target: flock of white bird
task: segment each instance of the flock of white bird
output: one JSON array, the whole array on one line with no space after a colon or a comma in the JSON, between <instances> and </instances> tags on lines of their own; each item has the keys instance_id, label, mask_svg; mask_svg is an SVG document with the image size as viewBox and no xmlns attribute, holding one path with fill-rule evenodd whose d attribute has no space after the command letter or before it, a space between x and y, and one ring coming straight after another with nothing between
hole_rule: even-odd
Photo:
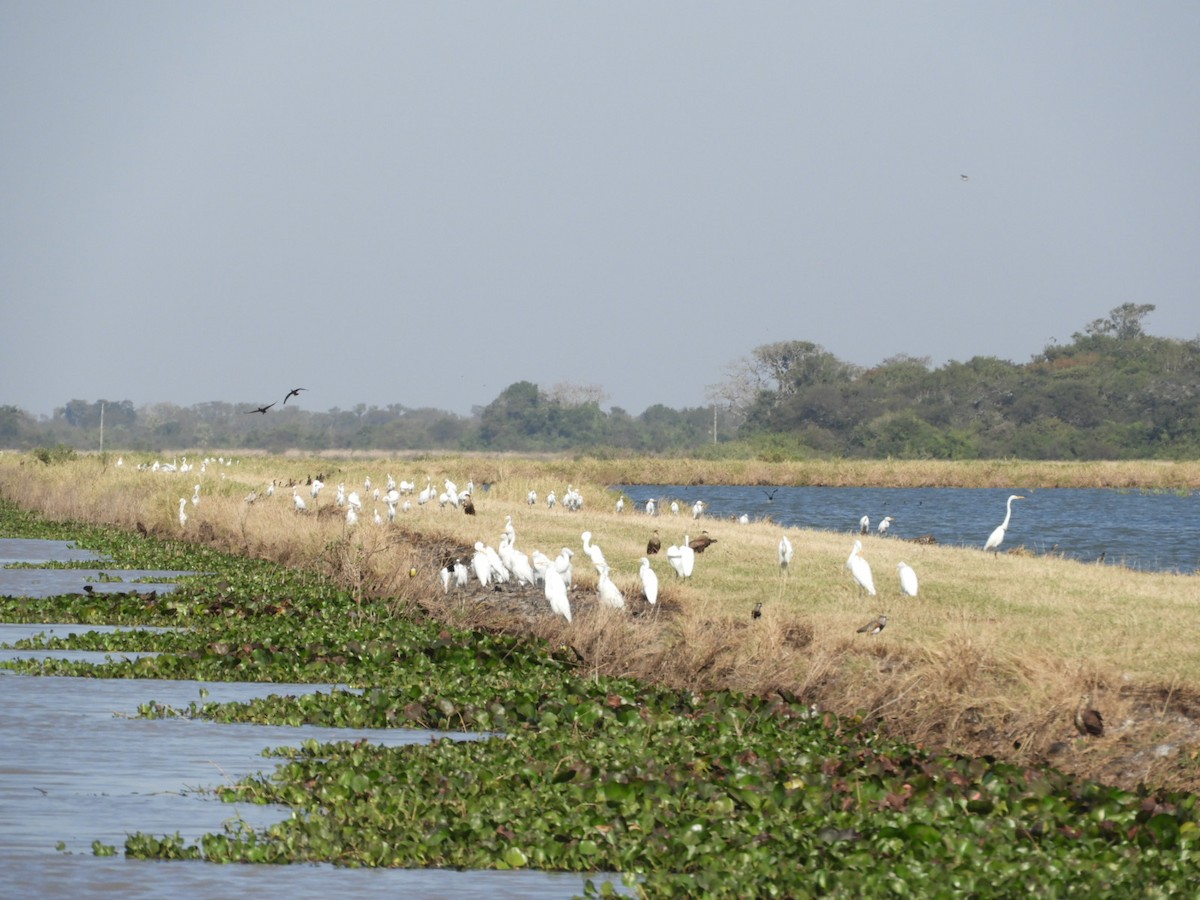
<instances>
[{"instance_id":1,"label":"flock of white bird","mask_svg":"<svg viewBox=\"0 0 1200 900\"><path fill-rule=\"evenodd\" d=\"M516 548L516 530L509 514L496 549L477 540L469 565L460 559L440 570L444 590L468 587L472 573L482 586L510 583L530 587L541 587L552 611L572 622L569 592L573 584L573 550L564 546L553 559L538 549L528 554ZM452 480L444 478L442 491L435 490L432 477L426 477L426 486L417 493L414 481L396 481L389 472L384 489L373 487L369 476L364 480L363 491L376 503L386 504L386 522L394 522L398 509L409 513L414 496L418 507L437 501L440 507L459 508L470 502L475 485L470 481L461 492ZM590 531L581 533L582 549L597 573L597 599L602 608L626 609L626 597L612 579L612 569ZM855 582L870 596L878 596L871 568L862 554L863 542L856 539L845 564ZM668 547L665 557L678 578L690 578L695 568L696 553L686 533L681 544ZM356 489L347 493L344 481L337 486L334 505L344 509L347 526L357 526L364 502ZM652 608L657 605L660 583L648 557L641 557L639 574L643 597ZM1026 498L1016 494L1007 497L1005 520L991 532L983 550L998 553L1012 517L1012 502ZM909 597L917 597L920 584L915 570L903 560L896 565L901 593ZM169 473L187 473L195 467L184 458L165 464L140 464L138 470ZM778 564L785 576L794 557L794 547L785 533L778 543ZM566 511L579 511L585 506L582 494L569 483L560 501ZM210 465L231 466L234 460L221 457L203 459L198 470L203 474ZM188 497L179 498L178 519L181 527L187 526ZM310 498L315 504L325 483L314 478L308 486ZM295 510L305 512L308 505L295 486L291 495ZM885 516L876 527L878 536L886 536L895 517ZM693 520L701 518L706 506L698 499L690 507ZM548 509L554 509L560 500L553 489L544 498ZM201 485L196 482L190 502L194 508L201 503ZM858 523L861 536L870 533L870 517L864 515ZM648 499L643 509L648 516L657 516L657 501ZM374 524L383 526L385 518L376 504L372 517ZM529 490L526 500L529 507L539 503L537 490ZM668 509L673 516L681 514L680 502L672 499ZM615 512L623 513L626 503L623 495L616 501ZM252 490L244 500L254 504L259 494ZM274 495L275 483L267 486L266 496ZM741 524L749 523L745 514L736 520ZM123 457L115 465L124 466ZM868 633L877 634L881 627Z\"/></svg>"}]
</instances>

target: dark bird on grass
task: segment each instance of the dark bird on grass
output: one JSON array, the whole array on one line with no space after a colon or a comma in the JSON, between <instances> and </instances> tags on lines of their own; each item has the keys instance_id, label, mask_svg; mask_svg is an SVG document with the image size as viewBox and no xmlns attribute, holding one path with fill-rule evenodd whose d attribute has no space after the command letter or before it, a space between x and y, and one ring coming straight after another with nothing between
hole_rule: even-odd
<instances>
[{"instance_id":1,"label":"dark bird on grass","mask_svg":"<svg viewBox=\"0 0 1200 900\"><path fill-rule=\"evenodd\" d=\"M718 539L714 539L708 536L708 532L704 531L701 535L696 538L691 540L688 545L691 549L697 553L702 553L712 544L716 543Z\"/></svg>"},{"instance_id":2,"label":"dark bird on grass","mask_svg":"<svg viewBox=\"0 0 1200 900\"><path fill-rule=\"evenodd\" d=\"M762 616L762 609L763 603L760 601L755 604L755 605L752 611L752 619L760 619Z\"/></svg>"},{"instance_id":3,"label":"dark bird on grass","mask_svg":"<svg viewBox=\"0 0 1200 900\"><path fill-rule=\"evenodd\" d=\"M300 392L308 389L299 387L290 390L285 396L283 400L285 406L288 400L288 399L294 396L298 397Z\"/></svg>"},{"instance_id":4,"label":"dark bird on grass","mask_svg":"<svg viewBox=\"0 0 1200 900\"><path fill-rule=\"evenodd\" d=\"M462 507L465 514L473 516L477 514L472 499L468 493L462 501Z\"/></svg>"},{"instance_id":5,"label":"dark bird on grass","mask_svg":"<svg viewBox=\"0 0 1200 900\"><path fill-rule=\"evenodd\" d=\"M136 528L139 534L143 536L148 536L148 530L143 522L139 520L136 524Z\"/></svg>"},{"instance_id":6,"label":"dark bird on grass","mask_svg":"<svg viewBox=\"0 0 1200 900\"><path fill-rule=\"evenodd\" d=\"M273 403L250 410L245 411L245 414L252 414L257 413L265 415L269 409L273 407L277 403Z\"/></svg>"},{"instance_id":7,"label":"dark bird on grass","mask_svg":"<svg viewBox=\"0 0 1200 900\"><path fill-rule=\"evenodd\" d=\"M647 544L646 551L648 555L653 555L658 553L661 548L661 541L658 529L656 529Z\"/></svg>"},{"instance_id":8,"label":"dark bird on grass","mask_svg":"<svg viewBox=\"0 0 1200 900\"><path fill-rule=\"evenodd\" d=\"M877 635L883 630L887 623L888 619L887 615L880 615L878 618L857 629L857 633L864 633L870 635Z\"/></svg>"},{"instance_id":9,"label":"dark bird on grass","mask_svg":"<svg viewBox=\"0 0 1200 900\"><path fill-rule=\"evenodd\" d=\"M1089 694L1085 693L1081 696L1079 704L1074 715L1074 723L1077 730L1081 735L1102 736L1104 727L1101 713L1090 706L1091 699Z\"/></svg>"},{"instance_id":10,"label":"dark bird on grass","mask_svg":"<svg viewBox=\"0 0 1200 900\"><path fill-rule=\"evenodd\" d=\"M94 592L94 587L88 583L83 586L83 591L89 595Z\"/></svg>"}]
</instances>

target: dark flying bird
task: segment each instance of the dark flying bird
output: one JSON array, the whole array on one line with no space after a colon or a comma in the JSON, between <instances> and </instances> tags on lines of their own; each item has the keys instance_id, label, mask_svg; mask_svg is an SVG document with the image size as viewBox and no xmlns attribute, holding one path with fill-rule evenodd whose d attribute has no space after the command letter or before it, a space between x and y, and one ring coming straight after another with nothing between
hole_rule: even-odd
<instances>
[{"instance_id":1,"label":"dark flying bird","mask_svg":"<svg viewBox=\"0 0 1200 900\"><path fill-rule=\"evenodd\" d=\"M887 615L880 615L877 619L857 629L857 633L865 633L871 635L877 635L883 630L887 623L888 619Z\"/></svg>"},{"instance_id":2,"label":"dark flying bird","mask_svg":"<svg viewBox=\"0 0 1200 900\"><path fill-rule=\"evenodd\" d=\"M969 176L966 174L960 174L960 179L963 181L969 181Z\"/></svg>"},{"instance_id":3,"label":"dark flying bird","mask_svg":"<svg viewBox=\"0 0 1200 900\"><path fill-rule=\"evenodd\" d=\"M270 404L265 406L261 406L254 409L245 411L245 414L249 414L258 413L265 415L268 410L277 404L273 402Z\"/></svg>"},{"instance_id":4,"label":"dark flying bird","mask_svg":"<svg viewBox=\"0 0 1200 900\"><path fill-rule=\"evenodd\" d=\"M768 503L769 502L773 501L776 491L777 493L778 487L768 492L764 488L762 492L766 495Z\"/></svg>"},{"instance_id":5,"label":"dark flying bird","mask_svg":"<svg viewBox=\"0 0 1200 900\"><path fill-rule=\"evenodd\" d=\"M288 399L294 396L298 397L300 392L308 389L299 387L291 390L286 394L283 400L285 406L288 400Z\"/></svg>"}]
</instances>

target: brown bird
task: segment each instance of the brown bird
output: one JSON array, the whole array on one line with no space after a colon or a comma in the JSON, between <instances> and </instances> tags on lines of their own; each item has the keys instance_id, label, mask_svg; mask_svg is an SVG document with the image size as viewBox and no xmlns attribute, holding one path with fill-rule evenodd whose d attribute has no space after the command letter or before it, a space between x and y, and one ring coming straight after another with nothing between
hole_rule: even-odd
<instances>
[{"instance_id":1,"label":"brown bird","mask_svg":"<svg viewBox=\"0 0 1200 900\"><path fill-rule=\"evenodd\" d=\"M289 391L285 396L283 400L285 406L288 400L288 399L294 396L298 397L300 392L308 389L299 387Z\"/></svg>"},{"instance_id":2,"label":"brown bird","mask_svg":"<svg viewBox=\"0 0 1200 900\"><path fill-rule=\"evenodd\" d=\"M473 516L477 514L472 499L468 493L462 500L462 507L465 514Z\"/></svg>"},{"instance_id":3,"label":"brown bird","mask_svg":"<svg viewBox=\"0 0 1200 900\"><path fill-rule=\"evenodd\" d=\"M1101 712L1090 707L1091 697L1086 693L1081 696L1079 704L1074 715L1074 723L1077 731L1082 735L1102 736L1104 727Z\"/></svg>"},{"instance_id":4,"label":"brown bird","mask_svg":"<svg viewBox=\"0 0 1200 900\"><path fill-rule=\"evenodd\" d=\"M883 630L887 623L888 619L887 615L880 615L877 619L857 629L857 633L865 633L869 635L877 635Z\"/></svg>"},{"instance_id":5,"label":"brown bird","mask_svg":"<svg viewBox=\"0 0 1200 900\"><path fill-rule=\"evenodd\" d=\"M277 404L274 402L268 405L258 407L254 409L245 411L245 414L250 414L259 413L265 415L268 410Z\"/></svg>"},{"instance_id":6,"label":"brown bird","mask_svg":"<svg viewBox=\"0 0 1200 900\"><path fill-rule=\"evenodd\" d=\"M708 536L708 532L704 531L701 535L689 542L689 547L697 553L703 553L706 548L712 544L716 543L718 539L713 539Z\"/></svg>"},{"instance_id":7,"label":"brown bird","mask_svg":"<svg viewBox=\"0 0 1200 900\"><path fill-rule=\"evenodd\" d=\"M762 617L762 609L763 603L760 601L756 603L756 604L752 612L752 619L758 619Z\"/></svg>"},{"instance_id":8,"label":"brown bird","mask_svg":"<svg viewBox=\"0 0 1200 900\"><path fill-rule=\"evenodd\" d=\"M658 553L661 548L661 541L658 530L656 529L647 544L646 551L648 555L653 555Z\"/></svg>"}]
</instances>

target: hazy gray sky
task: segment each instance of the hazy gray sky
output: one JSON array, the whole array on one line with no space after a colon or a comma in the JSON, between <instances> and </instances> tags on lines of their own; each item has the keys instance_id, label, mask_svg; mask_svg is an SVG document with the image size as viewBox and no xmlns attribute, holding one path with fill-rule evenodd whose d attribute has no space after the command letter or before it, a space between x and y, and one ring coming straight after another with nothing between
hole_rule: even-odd
<instances>
[{"instance_id":1,"label":"hazy gray sky","mask_svg":"<svg viewBox=\"0 0 1200 900\"><path fill-rule=\"evenodd\" d=\"M514 382L600 384L613 405L637 415L649 405L700 406L731 363L766 342L807 339L860 366L904 353L943 362L986 354L1021 362L1124 302L1156 303L1147 331L1186 339L1200 335L1200 10L1196 2L526 2L4 2L0 3L0 400L42 414L72 398L189 404L211 400L268 402L301 385L306 409L395 404L470 412Z\"/></svg>"}]
</instances>

